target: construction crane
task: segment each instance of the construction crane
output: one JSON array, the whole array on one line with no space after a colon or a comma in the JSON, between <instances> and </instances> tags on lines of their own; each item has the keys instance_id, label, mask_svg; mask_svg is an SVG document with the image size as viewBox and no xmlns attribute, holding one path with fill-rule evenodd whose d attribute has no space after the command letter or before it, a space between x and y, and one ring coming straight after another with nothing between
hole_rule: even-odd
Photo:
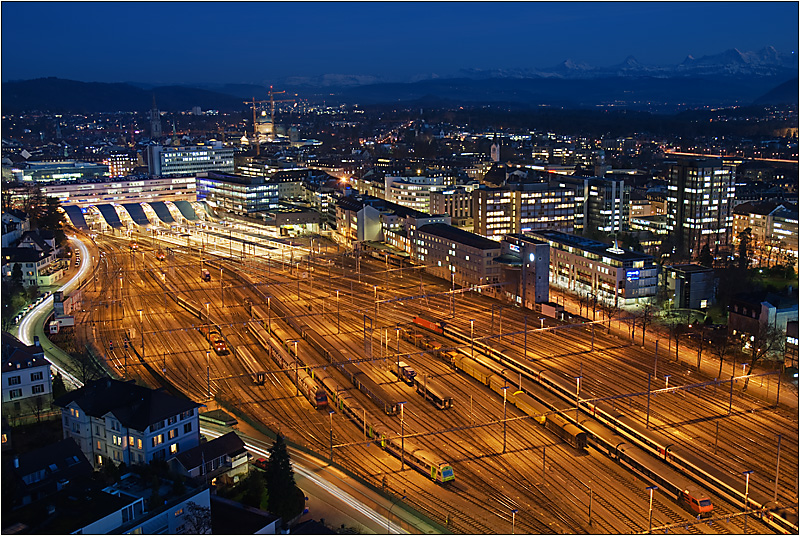
<instances>
[{"instance_id":1,"label":"construction crane","mask_svg":"<svg viewBox=\"0 0 800 536\"><path fill-rule=\"evenodd\" d=\"M257 125L256 121L257 111L257 104L263 104L271 101L255 101L254 96L251 101L244 101L245 104L249 104L252 106L253 116L253 135L256 147L257 156L260 155L260 144L258 141Z\"/></svg>"},{"instance_id":2,"label":"construction crane","mask_svg":"<svg viewBox=\"0 0 800 536\"><path fill-rule=\"evenodd\" d=\"M255 101L254 96L251 101L244 101L244 104L248 104L251 105L253 112L253 132L254 138L257 137L256 122L257 109L256 104L263 104L272 101ZM273 106L274 109L274 103Z\"/></svg>"},{"instance_id":3,"label":"construction crane","mask_svg":"<svg viewBox=\"0 0 800 536\"><path fill-rule=\"evenodd\" d=\"M278 94L282 94L286 93L286 90L278 92L273 91L273 86L270 86L269 92L271 108L271 113L270 118L273 125L274 125L274 108L275 102L274 95ZM287 100L280 100L276 102L287 102Z\"/></svg>"}]
</instances>

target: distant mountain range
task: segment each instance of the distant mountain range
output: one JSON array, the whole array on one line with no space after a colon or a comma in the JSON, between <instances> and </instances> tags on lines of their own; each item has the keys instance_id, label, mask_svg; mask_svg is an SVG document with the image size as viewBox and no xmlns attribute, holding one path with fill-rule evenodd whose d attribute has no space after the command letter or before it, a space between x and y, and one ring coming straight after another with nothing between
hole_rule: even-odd
<instances>
[{"instance_id":1,"label":"distant mountain range","mask_svg":"<svg viewBox=\"0 0 800 536\"><path fill-rule=\"evenodd\" d=\"M796 54L781 54L771 46L756 52L743 52L733 49L716 55L697 58L690 56L676 66L646 66L630 56L621 63L600 68L567 60L548 69L465 70L452 77L430 75L409 83L386 83L373 76L330 74L317 77L294 77L285 79L278 88L312 101L370 104L419 103L429 106L492 104L520 108L536 108L542 106L570 108L610 108L667 112L696 107L759 104L798 104L798 64ZM242 100L266 98L267 88L254 84L220 84L161 86L132 82L114 84L43 78L2 83L2 113L17 113L23 111L82 112L144 111L150 109L154 94L160 111L181 111L196 107L229 111L246 109Z\"/></svg>"},{"instance_id":2,"label":"distant mountain range","mask_svg":"<svg viewBox=\"0 0 800 536\"><path fill-rule=\"evenodd\" d=\"M796 76L798 71L798 60L796 54L782 54L773 47L767 47L757 52L741 52L735 48L719 54L697 58L688 55L680 64L668 66L656 66L641 64L633 56L629 56L621 63L606 67L596 67L568 59L558 65L544 69L528 69L490 70L468 69L459 72L459 77L479 79L494 78L547 78L570 79L619 78L634 78L639 77L666 78L729 77L785 77Z\"/></svg>"}]
</instances>

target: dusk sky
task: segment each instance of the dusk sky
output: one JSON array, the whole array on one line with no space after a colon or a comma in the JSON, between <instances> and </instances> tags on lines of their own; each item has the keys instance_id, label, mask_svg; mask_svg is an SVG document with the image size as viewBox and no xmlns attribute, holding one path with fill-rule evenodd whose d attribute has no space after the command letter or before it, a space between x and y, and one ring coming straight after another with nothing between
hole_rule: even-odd
<instances>
[{"instance_id":1,"label":"dusk sky","mask_svg":"<svg viewBox=\"0 0 800 536\"><path fill-rule=\"evenodd\" d=\"M2 2L2 81L54 76L82 81L168 83L268 83L291 76L317 76L325 74L374 75L392 81L404 81L415 76L450 75L464 68L546 68L568 59L597 66L616 65L632 54L643 65L679 64L687 55L699 56L716 54L732 48L752 52L771 45L784 54L795 51L798 41L798 2L615 2L489 3L446 2L442 3L330 2L303 3L141 2Z\"/></svg>"}]
</instances>

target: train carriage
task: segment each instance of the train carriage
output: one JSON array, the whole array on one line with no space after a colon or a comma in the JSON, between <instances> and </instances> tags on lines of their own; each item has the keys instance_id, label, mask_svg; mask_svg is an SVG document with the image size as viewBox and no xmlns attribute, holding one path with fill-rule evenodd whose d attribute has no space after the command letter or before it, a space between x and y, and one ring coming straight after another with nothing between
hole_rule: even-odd
<instances>
[{"instance_id":1,"label":"train carriage","mask_svg":"<svg viewBox=\"0 0 800 536\"><path fill-rule=\"evenodd\" d=\"M546 414L548 413L548 409L534 399L529 395L521 391L514 392L514 405L524 412L528 415L533 417L539 424L544 425L546 421Z\"/></svg>"},{"instance_id":2,"label":"train carriage","mask_svg":"<svg viewBox=\"0 0 800 536\"><path fill-rule=\"evenodd\" d=\"M398 457L403 457L407 463L440 484L454 480L454 472L452 466L437 456L423 449L409 440L401 440L401 438L394 436L384 437L382 441L385 449Z\"/></svg>"},{"instance_id":3,"label":"train carriage","mask_svg":"<svg viewBox=\"0 0 800 536\"><path fill-rule=\"evenodd\" d=\"M430 400L437 409L444 409L451 408L453 404L453 397L446 392L442 384L438 381L426 375L421 378L417 375L414 379L414 383L417 393L423 396L426 400Z\"/></svg>"},{"instance_id":4,"label":"train carriage","mask_svg":"<svg viewBox=\"0 0 800 536\"><path fill-rule=\"evenodd\" d=\"M490 377L495 375L493 372L473 359L459 352L454 359L456 368L458 368L485 385L489 386Z\"/></svg>"},{"instance_id":5,"label":"train carriage","mask_svg":"<svg viewBox=\"0 0 800 536\"><path fill-rule=\"evenodd\" d=\"M587 444L587 438L585 432L573 424L569 422L559 414L547 414L545 424L546 428L555 433L576 449L582 450L586 448Z\"/></svg>"}]
</instances>

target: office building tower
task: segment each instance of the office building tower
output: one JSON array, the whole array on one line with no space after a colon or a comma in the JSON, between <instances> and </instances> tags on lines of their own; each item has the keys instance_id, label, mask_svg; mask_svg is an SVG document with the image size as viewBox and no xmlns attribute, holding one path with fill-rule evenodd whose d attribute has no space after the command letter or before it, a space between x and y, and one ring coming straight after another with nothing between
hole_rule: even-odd
<instances>
[{"instance_id":1,"label":"office building tower","mask_svg":"<svg viewBox=\"0 0 800 536\"><path fill-rule=\"evenodd\" d=\"M735 193L735 186L730 170L724 166L722 160L717 158L703 158L701 159L681 159L670 165L668 175L669 180L667 204L667 228L677 254L682 256L697 257L704 245L708 245L712 252L719 246L728 244L733 219L732 209Z\"/></svg>"},{"instance_id":2,"label":"office building tower","mask_svg":"<svg viewBox=\"0 0 800 536\"><path fill-rule=\"evenodd\" d=\"M217 171L224 173L234 173L234 149L230 147L224 147L221 142L212 142L208 144L201 144L193 146L183 146L173 147L157 145L148 146L148 170L150 175L167 177L172 176L184 176L195 175L202 172Z\"/></svg>"},{"instance_id":3,"label":"office building tower","mask_svg":"<svg viewBox=\"0 0 800 536\"><path fill-rule=\"evenodd\" d=\"M566 176L558 179L559 184L573 189L575 193L575 213L574 233L592 237L602 238L622 232L627 231L630 213L630 187L625 185L624 180L598 177L586 177Z\"/></svg>"},{"instance_id":4,"label":"office building tower","mask_svg":"<svg viewBox=\"0 0 800 536\"><path fill-rule=\"evenodd\" d=\"M479 188L473 192L473 229L475 233L493 240L502 240L504 235L542 229L551 229L571 233L573 229L575 202L575 195L572 189L560 185L555 181L537 183L519 184L513 187L507 186L499 188Z\"/></svg>"}]
</instances>

